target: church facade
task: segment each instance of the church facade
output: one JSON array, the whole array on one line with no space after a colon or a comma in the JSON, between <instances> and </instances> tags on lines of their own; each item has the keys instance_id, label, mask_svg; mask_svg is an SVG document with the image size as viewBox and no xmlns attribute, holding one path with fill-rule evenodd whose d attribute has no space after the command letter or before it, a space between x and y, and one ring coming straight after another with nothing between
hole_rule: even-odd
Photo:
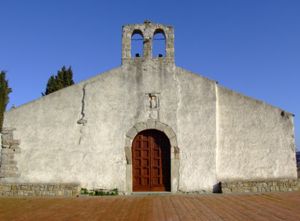
<instances>
[{"instance_id":1,"label":"church facade","mask_svg":"<svg viewBox=\"0 0 300 221\"><path fill-rule=\"evenodd\" d=\"M124 193L161 191L178 192L213 192L215 187L221 183L232 182L248 182L297 180L293 115L281 109L240 94L221 86L216 82L176 66L174 60L174 31L172 27L146 21L145 23L123 26L122 41L122 65L116 68L75 85L71 86L9 111L5 113L1 156L0 181L9 183L77 183L82 187L90 189L116 189ZM157 57L153 56L153 38L157 33L165 37L165 53ZM132 37L137 33L143 40L143 53L134 57L131 52Z\"/></svg>"}]
</instances>

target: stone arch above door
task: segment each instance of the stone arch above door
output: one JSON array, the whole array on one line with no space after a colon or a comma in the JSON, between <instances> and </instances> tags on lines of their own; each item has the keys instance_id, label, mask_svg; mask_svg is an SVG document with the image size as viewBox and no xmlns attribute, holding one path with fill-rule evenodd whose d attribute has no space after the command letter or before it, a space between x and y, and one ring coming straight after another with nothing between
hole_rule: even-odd
<instances>
[{"instance_id":1,"label":"stone arch above door","mask_svg":"<svg viewBox=\"0 0 300 221\"><path fill-rule=\"evenodd\" d=\"M132 193L132 143L136 135L142 131L146 130L153 129L163 132L166 135L170 142L171 174L171 192L178 192L179 172L179 164L180 152L177 143L177 138L175 133L173 129L168 125L156 120L152 120L152 119L145 122L139 122L135 124L132 128L130 128L126 134L125 141L125 145L126 167L126 193L128 194Z\"/></svg>"}]
</instances>

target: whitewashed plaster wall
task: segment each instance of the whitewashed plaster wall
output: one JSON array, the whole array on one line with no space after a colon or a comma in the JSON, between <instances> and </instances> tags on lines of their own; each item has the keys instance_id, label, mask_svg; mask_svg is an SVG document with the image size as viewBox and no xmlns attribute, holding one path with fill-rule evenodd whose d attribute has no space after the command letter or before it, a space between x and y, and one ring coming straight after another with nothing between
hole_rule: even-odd
<instances>
[{"instance_id":1,"label":"whitewashed plaster wall","mask_svg":"<svg viewBox=\"0 0 300 221\"><path fill-rule=\"evenodd\" d=\"M296 179L297 177L295 154L295 144L293 120L293 115L280 109L267 104L242 95L222 87L218 85L217 90L218 112L217 117L218 121L217 134L218 145L217 146L217 176L219 181L238 180L265 180L287 178Z\"/></svg>"},{"instance_id":2,"label":"whitewashed plaster wall","mask_svg":"<svg viewBox=\"0 0 300 221\"><path fill-rule=\"evenodd\" d=\"M65 182L78 182L84 187L110 189L117 188L121 191L128 192L128 177L126 173L126 159L125 148L126 135L131 128L138 123L153 119L165 124L173 130L176 135L179 151L179 158L177 187L171 191L212 191L213 186L219 181L238 179L243 180L286 178L296 178L296 168L294 150L293 116L279 109L236 93L217 85L212 81L178 67L161 59L147 59L138 58L127 62L120 67L49 95L5 113L4 126L15 128L14 137L20 140L21 152L15 156L20 177L13 180L17 182ZM159 97L159 108L149 109L149 93Z\"/></svg>"},{"instance_id":3,"label":"whitewashed plaster wall","mask_svg":"<svg viewBox=\"0 0 300 221\"><path fill-rule=\"evenodd\" d=\"M5 127L15 127L14 137L21 140L21 153L16 156L20 176L17 181L22 182L79 182L82 186L90 188L102 188L106 189L117 188L121 191L126 191L126 162L124 150L126 134L131 127L139 122L145 122L150 118L156 119L172 128L177 136L180 153L179 182L178 190L185 191L198 191L202 190L211 191L213 186L216 182L215 167L215 148L216 144L215 133L215 82L206 79L169 64L165 64L162 59L153 59L146 61L134 60L118 68L76 85L66 88L35 101L5 113ZM154 111L148 109L148 93L156 94L159 98L159 108Z\"/></svg>"},{"instance_id":4,"label":"whitewashed plaster wall","mask_svg":"<svg viewBox=\"0 0 300 221\"><path fill-rule=\"evenodd\" d=\"M180 189L183 191L196 191L207 190L212 191L212 187L217 183L216 176L216 154L215 150L216 146L216 105L215 82L186 71L180 68L177 68L177 79L179 87L178 90L179 96L177 115L177 123L178 145L180 149Z\"/></svg>"}]
</instances>

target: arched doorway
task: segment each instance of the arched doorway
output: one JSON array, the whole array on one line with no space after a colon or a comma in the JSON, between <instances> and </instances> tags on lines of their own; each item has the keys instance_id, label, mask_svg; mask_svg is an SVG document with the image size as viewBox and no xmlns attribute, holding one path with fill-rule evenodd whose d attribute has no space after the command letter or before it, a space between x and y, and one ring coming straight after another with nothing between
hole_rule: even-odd
<instances>
[{"instance_id":1,"label":"arched doorway","mask_svg":"<svg viewBox=\"0 0 300 221\"><path fill-rule=\"evenodd\" d=\"M133 191L170 191L171 189L170 174L171 176L170 167L170 142L166 135L163 132L156 130L151 129L142 131L136 135L132 143L132 185Z\"/></svg>"}]
</instances>

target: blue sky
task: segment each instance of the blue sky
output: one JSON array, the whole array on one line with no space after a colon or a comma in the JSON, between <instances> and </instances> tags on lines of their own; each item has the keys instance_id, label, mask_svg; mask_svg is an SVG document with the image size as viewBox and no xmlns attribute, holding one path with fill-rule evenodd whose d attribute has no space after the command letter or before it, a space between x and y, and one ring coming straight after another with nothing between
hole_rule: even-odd
<instances>
[{"instance_id":1,"label":"blue sky","mask_svg":"<svg viewBox=\"0 0 300 221\"><path fill-rule=\"evenodd\" d=\"M78 82L120 65L121 61L121 28L123 24L140 23L147 19L154 22L172 25L175 29L175 53L177 65L210 78L218 81L222 85L239 92L266 102L295 114L296 137L298 150L300 146L300 101L299 97L300 67L300 0L197 0L191 1L157 0L145 1L129 0L123 1L107 0L43 0L18 0L0 0L1 17L0 22L0 70L6 70L13 92L10 96L9 108L13 105L18 106L40 97L51 74L55 74L63 65L72 66L75 81Z\"/></svg>"}]
</instances>

